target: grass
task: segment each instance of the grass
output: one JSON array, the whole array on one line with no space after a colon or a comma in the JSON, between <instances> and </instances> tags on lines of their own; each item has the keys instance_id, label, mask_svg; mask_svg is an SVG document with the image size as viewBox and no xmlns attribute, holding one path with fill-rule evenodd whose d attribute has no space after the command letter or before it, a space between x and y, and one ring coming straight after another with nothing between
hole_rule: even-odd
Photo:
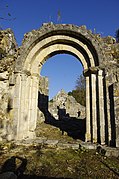
<instances>
[{"instance_id":1,"label":"grass","mask_svg":"<svg viewBox=\"0 0 119 179\"><path fill-rule=\"evenodd\" d=\"M100 154L95 150L88 150L80 148L81 149L73 149L69 148L65 149L57 146L38 144L33 143L24 145L22 143L18 145L13 142L10 142L6 143L0 143L0 162L1 166L3 165L6 160L13 156L16 156L24 158L27 160L27 164L25 169L24 170L24 176L20 177L23 179L35 179L35 178L39 179L43 178L50 179L57 179L55 178L64 179L107 179L105 178L112 179L118 179L119 177L119 158L111 157L104 157L106 156ZM59 140L63 142L67 141L69 143L77 142L70 137L66 135L62 135L61 131L55 127L42 123L44 124L41 124L38 131L37 130L37 135L41 137L45 137L48 139L55 139ZM21 161L16 160L17 167L19 166Z\"/></svg>"},{"instance_id":2,"label":"grass","mask_svg":"<svg viewBox=\"0 0 119 179\"><path fill-rule=\"evenodd\" d=\"M10 144L2 144L5 146L0 148L1 152L0 158L0 162L1 166L3 165L6 160L12 156L17 156L21 157L26 158L27 162L27 164L26 169L24 174L27 176L40 176L38 177L44 176L57 178L61 178L81 179L85 178L92 179L90 178L97 179L110 178L108 179L116 178L114 179L119 178L119 173L118 175L119 167L119 159L117 158L111 158L102 156L99 154L94 150L85 150L77 149L79 150L69 149L55 148L33 144L26 146L21 145L17 146L18 145L13 145L13 143L8 143Z\"/></svg>"},{"instance_id":3,"label":"grass","mask_svg":"<svg viewBox=\"0 0 119 179\"><path fill-rule=\"evenodd\" d=\"M72 142L72 143L76 141L72 138L73 137L68 136L66 132L65 131L63 135L62 136L62 131L58 128L50 125L50 124L41 123L38 127L36 133L38 137L40 137L47 138L52 140L53 139L64 142L68 141L66 142Z\"/></svg>"}]
</instances>

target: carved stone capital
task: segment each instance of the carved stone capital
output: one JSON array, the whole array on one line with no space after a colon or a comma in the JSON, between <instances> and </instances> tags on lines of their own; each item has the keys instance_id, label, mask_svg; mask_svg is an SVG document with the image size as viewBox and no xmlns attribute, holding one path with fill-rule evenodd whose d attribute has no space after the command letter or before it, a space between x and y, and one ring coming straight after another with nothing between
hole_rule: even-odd
<instances>
[{"instance_id":1,"label":"carved stone capital","mask_svg":"<svg viewBox=\"0 0 119 179\"><path fill-rule=\"evenodd\" d=\"M98 67L88 67L90 68L85 70L84 69L83 74L85 77L90 75L91 74L97 74L98 70Z\"/></svg>"}]
</instances>

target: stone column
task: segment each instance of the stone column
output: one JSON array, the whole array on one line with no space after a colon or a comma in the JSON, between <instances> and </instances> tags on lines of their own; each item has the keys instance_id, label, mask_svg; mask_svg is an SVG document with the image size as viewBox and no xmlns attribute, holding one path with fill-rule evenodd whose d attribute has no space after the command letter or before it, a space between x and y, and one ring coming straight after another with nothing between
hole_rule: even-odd
<instances>
[{"instance_id":1,"label":"stone column","mask_svg":"<svg viewBox=\"0 0 119 179\"><path fill-rule=\"evenodd\" d=\"M30 94L30 82L31 76L27 76L27 78L25 86L25 104L24 102L25 105L24 110L24 114L26 123L25 130L25 136L23 137L29 138L29 106L30 102L29 98Z\"/></svg>"},{"instance_id":2,"label":"stone column","mask_svg":"<svg viewBox=\"0 0 119 179\"><path fill-rule=\"evenodd\" d=\"M14 96L13 102L14 114L14 129L15 137L17 140L21 140L27 138L34 138L35 136L35 132L37 116L37 111L38 93L38 78L36 75L30 76L24 73L19 73L17 74L16 75L16 80Z\"/></svg>"},{"instance_id":3,"label":"stone column","mask_svg":"<svg viewBox=\"0 0 119 179\"><path fill-rule=\"evenodd\" d=\"M30 138L34 138L35 136L35 132L37 119L37 115L38 99L38 93L39 79L39 75L35 74L33 75L32 76L31 83L31 87L30 91L31 89L30 96L30 107L29 105L30 109L29 124L29 136Z\"/></svg>"},{"instance_id":4,"label":"stone column","mask_svg":"<svg viewBox=\"0 0 119 179\"><path fill-rule=\"evenodd\" d=\"M100 138L101 144L105 144L105 123L104 108L104 98L103 83L103 72L104 71L100 70L98 72L98 86L99 100L99 112L100 126Z\"/></svg>"},{"instance_id":5,"label":"stone column","mask_svg":"<svg viewBox=\"0 0 119 179\"><path fill-rule=\"evenodd\" d=\"M96 97L96 74L92 72L91 77L91 84L92 96L92 100L91 98L92 102L92 138L93 136L92 140L94 140L91 142L95 142L93 143L97 142L97 112Z\"/></svg>"},{"instance_id":6,"label":"stone column","mask_svg":"<svg viewBox=\"0 0 119 179\"><path fill-rule=\"evenodd\" d=\"M90 117L90 81L88 80L90 80L89 76L86 76L86 133L85 138L86 142L92 141L91 140L91 127L90 124L91 126Z\"/></svg>"},{"instance_id":7,"label":"stone column","mask_svg":"<svg viewBox=\"0 0 119 179\"><path fill-rule=\"evenodd\" d=\"M21 92L21 77L20 73L16 73L15 75L16 81L14 89L14 93L13 104L13 111L14 117L13 115L14 129L13 127L14 134L14 138L17 139L18 139L19 128L19 124L20 118L21 117L20 114L20 106Z\"/></svg>"},{"instance_id":8,"label":"stone column","mask_svg":"<svg viewBox=\"0 0 119 179\"><path fill-rule=\"evenodd\" d=\"M18 137L17 135L18 139L20 139L27 138L28 136L28 129L27 125L28 127L28 121L27 110L26 101L27 97L27 93L28 89L27 91L28 86L27 81L28 76L24 73L22 73L21 76L21 88L20 103L20 117L18 131Z\"/></svg>"},{"instance_id":9,"label":"stone column","mask_svg":"<svg viewBox=\"0 0 119 179\"><path fill-rule=\"evenodd\" d=\"M31 75L29 78L29 88L28 95L29 93L28 100L28 131L30 131L31 122L31 118L32 106L32 87L33 79Z\"/></svg>"},{"instance_id":10,"label":"stone column","mask_svg":"<svg viewBox=\"0 0 119 179\"><path fill-rule=\"evenodd\" d=\"M15 122L14 126L16 126L14 130L16 131L16 133L15 138L19 140L21 140L28 137L28 121L29 123L28 114L29 98L29 80L30 76L25 73L20 73L16 74L16 82L14 92L13 107L14 113L13 111L14 115L14 124Z\"/></svg>"},{"instance_id":11,"label":"stone column","mask_svg":"<svg viewBox=\"0 0 119 179\"><path fill-rule=\"evenodd\" d=\"M116 147L119 147L119 82L115 82L113 86L114 86L114 110L115 124L115 130L116 136L114 137L116 137L115 141L116 139Z\"/></svg>"},{"instance_id":12,"label":"stone column","mask_svg":"<svg viewBox=\"0 0 119 179\"><path fill-rule=\"evenodd\" d=\"M106 100L107 105L106 103L107 111L107 124L108 126L107 125L108 129L108 145L110 145L111 139L111 125L110 112L110 103L109 96L109 92L108 87L109 89L109 83L108 76L107 74L105 78L105 82L106 88L105 86L106 90L106 96L107 102Z\"/></svg>"}]
</instances>

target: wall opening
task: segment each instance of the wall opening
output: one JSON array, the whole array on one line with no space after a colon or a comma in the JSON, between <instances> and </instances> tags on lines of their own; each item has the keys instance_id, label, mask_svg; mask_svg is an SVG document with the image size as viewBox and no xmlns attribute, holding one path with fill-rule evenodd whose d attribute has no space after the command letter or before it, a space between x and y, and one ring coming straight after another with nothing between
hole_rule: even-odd
<instances>
[{"instance_id":1,"label":"wall opening","mask_svg":"<svg viewBox=\"0 0 119 179\"><path fill-rule=\"evenodd\" d=\"M61 134L62 137L64 133L69 137L69 136L73 139L80 139L85 141L86 122L85 115L85 107L81 105L77 102L73 96L69 96L68 93L75 89L76 83L76 81L81 74L83 73L83 69L82 65L79 60L71 55L63 54L59 54L52 57L46 61L42 68L40 72L41 78L39 90L38 95L38 121L40 121L40 126L42 122L43 123L47 123L55 127L59 130L60 128ZM38 132L37 135L39 135ZM46 78L44 77L47 76Z\"/></svg>"},{"instance_id":2,"label":"wall opening","mask_svg":"<svg viewBox=\"0 0 119 179\"><path fill-rule=\"evenodd\" d=\"M73 55L62 54L58 54L48 59L44 65L42 67L41 72L41 76L47 76L49 81L49 99L51 99L62 89L64 89L67 93L75 88L77 78L82 74L83 70L83 68L81 64L78 59L72 56Z\"/></svg>"}]
</instances>

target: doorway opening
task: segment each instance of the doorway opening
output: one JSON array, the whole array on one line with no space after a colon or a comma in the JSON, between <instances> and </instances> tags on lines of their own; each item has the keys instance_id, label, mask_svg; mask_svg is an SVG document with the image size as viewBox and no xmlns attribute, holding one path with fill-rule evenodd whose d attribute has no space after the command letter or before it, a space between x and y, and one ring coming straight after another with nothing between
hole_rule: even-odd
<instances>
[{"instance_id":1,"label":"doorway opening","mask_svg":"<svg viewBox=\"0 0 119 179\"><path fill-rule=\"evenodd\" d=\"M77 98L79 98L80 94L78 94L80 92L78 88L76 83L83 71L83 69L82 65L79 60L71 55L63 54L59 54L54 56L47 60L45 64L43 65L41 70L40 73L39 88L38 95L38 109L37 122L36 135L40 138L43 134L44 136L42 137L47 137L53 139L54 133L56 139L61 139L61 138L69 140L79 139L85 141L86 121L85 106L84 106L79 103ZM73 96L74 92L75 90L75 96ZM76 96L76 92L77 90L77 95ZM45 125L48 124L47 126Z\"/></svg>"}]
</instances>

